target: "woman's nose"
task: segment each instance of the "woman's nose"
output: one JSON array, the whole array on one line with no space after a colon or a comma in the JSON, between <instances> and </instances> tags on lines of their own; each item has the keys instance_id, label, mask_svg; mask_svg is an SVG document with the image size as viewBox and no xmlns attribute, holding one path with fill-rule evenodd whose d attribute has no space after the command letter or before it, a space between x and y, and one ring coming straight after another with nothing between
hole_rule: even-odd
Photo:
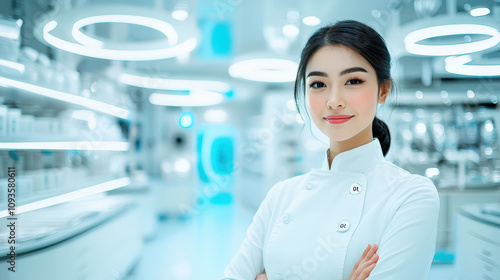
<instances>
[{"instance_id":1,"label":"woman's nose","mask_svg":"<svg viewBox=\"0 0 500 280\"><path fill-rule=\"evenodd\" d=\"M340 92L336 91L332 91L329 96L329 98L327 102L327 107L331 109L336 109L343 108L345 107L345 103L342 97L341 96Z\"/></svg>"}]
</instances>

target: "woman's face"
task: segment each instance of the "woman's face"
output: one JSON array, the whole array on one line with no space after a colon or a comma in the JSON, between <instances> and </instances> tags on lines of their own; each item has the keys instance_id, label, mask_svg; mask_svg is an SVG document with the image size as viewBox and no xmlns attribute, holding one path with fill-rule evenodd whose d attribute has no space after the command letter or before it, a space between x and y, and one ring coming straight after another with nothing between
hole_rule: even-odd
<instances>
[{"instance_id":1,"label":"woman's face","mask_svg":"<svg viewBox=\"0 0 500 280\"><path fill-rule=\"evenodd\" d=\"M310 58L306 68L306 101L308 109L314 122L319 129L333 141L344 141L350 139L354 141L364 141L371 142L373 138L371 130L376 111L377 103L384 104L391 86L382 86L379 96L378 91L378 85L376 73L370 63L354 50L342 45L327 45L316 51Z\"/></svg>"}]
</instances>

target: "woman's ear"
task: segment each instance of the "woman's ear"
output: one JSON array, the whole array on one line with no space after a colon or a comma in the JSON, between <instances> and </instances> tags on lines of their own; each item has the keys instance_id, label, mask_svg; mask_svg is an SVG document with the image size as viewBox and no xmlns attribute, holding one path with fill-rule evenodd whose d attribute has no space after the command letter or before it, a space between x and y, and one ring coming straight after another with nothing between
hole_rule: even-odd
<instances>
[{"instance_id":1,"label":"woman's ear","mask_svg":"<svg viewBox=\"0 0 500 280\"><path fill-rule=\"evenodd\" d=\"M378 102L379 104L383 104L385 103L390 92L391 84L391 80L389 79L382 83L382 84L379 91L379 95Z\"/></svg>"}]
</instances>

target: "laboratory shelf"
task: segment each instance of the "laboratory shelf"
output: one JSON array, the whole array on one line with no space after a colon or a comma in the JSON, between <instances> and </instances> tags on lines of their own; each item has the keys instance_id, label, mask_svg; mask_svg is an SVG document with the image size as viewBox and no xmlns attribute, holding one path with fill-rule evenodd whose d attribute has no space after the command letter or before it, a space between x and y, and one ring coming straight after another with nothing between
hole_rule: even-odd
<instances>
[{"instance_id":1,"label":"laboratory shelf","mask_svg":"<svg viewBox=\"0 0 500 280\"><path fill-rule=\"evenodd\" d=\"M80 140L72 139L74 140L44 141L37 141L37 139L17 138L11 139L2 137L0 140L0 150L53 150L65 150L72 151L70 150L103 151L118 151L123 152L129 150L129 143L124 141L106 141L84 140Z\"/></svg>"},{"instance_id":2,"label":"laboratory shelf","mask_svg":"<svg viewBox=\"0 0 500 280\"><path fill-rule=\"evenodd\" d=\"M61 91L41 86L25 81L0 76L0 86L2 86L14 90L10 92L4 90L0 91L5 98L13 99L20 103L24 103L46 107L50 104L50 108L62 110L69 107L80 109L84 108L110 115L123 119L131 120L131 111L126 108L82 96Z\"/></svg>"},{"instance_id":3,"label":"laboratory shelf","mask_svg":"<svg viewBox=\"0 0 500 280\"><path fill-rule=\"evenodd\" d=\"M23 185L18 183L16 189L15 208L14 213L17 214L30 211L37 210L81 198L123 187L129 185L131 181L129 177L124 177L117 174L104 174L106 175L94 176L74 177L73 179L78 181L79 177L84 183L72 181L73 182L64 182L64 184L60 184L53 188L41 190L26 190L22 189ZM8 209L7 197L0 200L0 218L7 217L10 213ZM7 182L6 177L1 180ZM59 172L65 172L64 168Z\"/></svg>"}]
</instances>

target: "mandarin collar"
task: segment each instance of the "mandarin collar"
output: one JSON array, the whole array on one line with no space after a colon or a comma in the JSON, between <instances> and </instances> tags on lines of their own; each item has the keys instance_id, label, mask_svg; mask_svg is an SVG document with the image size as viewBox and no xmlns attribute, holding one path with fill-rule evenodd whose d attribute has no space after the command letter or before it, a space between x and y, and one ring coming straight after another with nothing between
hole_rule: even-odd
<instances>
[{"instance_id":1,"label":"mandarin collar","mask_svg":"<svg viewBox=\"0 0 500 280\"><path fill-rule=\"evenodd\" d=\"M379 162L385 160L380 143L378 138L373 138L374 140L368 143L350 150L345 151L339 154L333 159L331 169L329 167L328 159L328 155L329 147L325 153L325 158L322 165L321 170L334 171L360 171L368 168L373 166Z\"/></svg>"}]
</instances>

